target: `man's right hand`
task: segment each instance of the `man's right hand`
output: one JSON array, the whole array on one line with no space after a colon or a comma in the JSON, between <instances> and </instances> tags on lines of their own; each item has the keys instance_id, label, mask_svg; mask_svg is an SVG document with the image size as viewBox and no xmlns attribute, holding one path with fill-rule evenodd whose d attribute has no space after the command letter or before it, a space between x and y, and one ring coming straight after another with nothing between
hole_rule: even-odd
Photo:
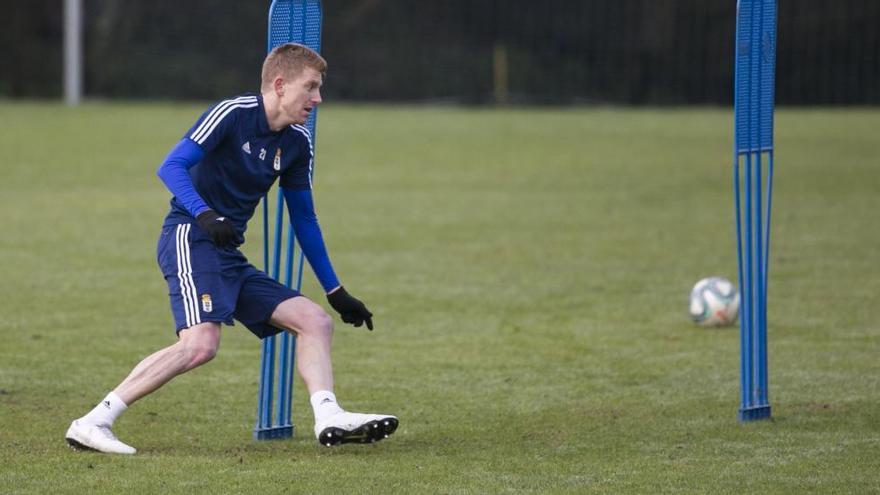
<instances>
[{"instance_id":1,"label":"man's right hand","mask_svg":"<svg viewBox=\"0 0 880 495\"><path fill-rule=\"evenodd\" d=\"M196 219L200 228L210 235L215 245L219 247L228 247L233 245L237 236L235 229L229 220L225 217L219 216L214 210L208 209L198 215Z\"/></svg>"}]
</instances>

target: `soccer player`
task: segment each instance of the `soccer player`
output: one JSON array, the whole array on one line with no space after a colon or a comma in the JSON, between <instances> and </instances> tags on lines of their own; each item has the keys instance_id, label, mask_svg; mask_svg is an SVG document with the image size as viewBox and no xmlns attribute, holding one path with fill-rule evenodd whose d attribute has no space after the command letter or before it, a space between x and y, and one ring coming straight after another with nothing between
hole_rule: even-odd
<instances>
[{"instance_id":1,"label":"soccer player","mask_svg":"<svg viewBox=\"0 0 880 495\"><path fill-rule=\"evenodd\" d=\"M303 45L289 43L277 47L263 60L261 94L248 94L219 102L204 113L165 159L157 173L172 194L171 207L163 225L157 248L159 264L167 282L178 341L146 358L88 414L73 421L65 436L71 446L118 454L134 454L136 449L118 440L110 429L119 415L134 403L176 377L211 360L218 351L222 324L231 325L234 318L261 339L285 330L296 335L296 366L309 392L315 418L315 435L322 445L379 441L394 432L399 422L394 415L350 413L340 407L334 394L331 360L332 318L317 304L253 267L238 248L244 241L245 228L261 199L277 179L282 188L295 234L332 307L341 315L342 322L373 329L372 313L340 284L331 264L313 206L311 187L313 144L309 131L303 126L312 110L322 101L320 93L327 62L319 55Z\"/></svg>"}]
</instances>

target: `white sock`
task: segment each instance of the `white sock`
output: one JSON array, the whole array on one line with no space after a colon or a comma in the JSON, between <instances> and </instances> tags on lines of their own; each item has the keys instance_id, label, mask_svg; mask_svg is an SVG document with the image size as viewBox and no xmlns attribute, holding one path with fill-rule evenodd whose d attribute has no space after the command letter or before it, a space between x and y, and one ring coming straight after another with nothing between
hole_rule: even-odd
<instances>
[{"instance_id":1,"label":"white sock","mask_svg":"<svg viewBox=\"0 0 880 495\"><path fill-rule=\"evenodd\" d=\"M314 393L310 399L311 404L313 408L316 423L319 423L334 415L344 411L337 402L334 392L322 390Z\"/></svg>"},{"instance_id":2,"label":"white sock","mask_svg":"<svg viewBox=\"0 0 880 495\"><path fill-rule=\"evenodd\" d=\"M90 424L112 426L115 420L127 409L127 406L112 390L94 409L80 419L80 421Z\"/></svg>"}]
</instances>

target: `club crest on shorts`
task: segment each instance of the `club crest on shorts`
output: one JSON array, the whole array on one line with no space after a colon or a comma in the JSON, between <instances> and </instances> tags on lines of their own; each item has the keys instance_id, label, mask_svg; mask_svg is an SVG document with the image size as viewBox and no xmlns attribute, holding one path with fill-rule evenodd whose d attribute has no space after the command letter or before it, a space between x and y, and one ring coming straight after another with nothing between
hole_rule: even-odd
<instances>
[{"instance_id":1,"label":"club crest on shorts","mask_svg":"<svg viewBox=\"0 0 880 495\"><path fill-rule=\"evenodd\" d=\"M273 166L276 171L280 170L281 166L281 150L282 149L278 148L275 155L274 159Z\"/></svg>"},{"instance_id":2,"label":"club crest on shorts","mask_svg":"<svg viewBox=\"0 0 880 495\"><path fill-rule=\"evenodd\" d=\"M212 300L210 294L202 294L201 299L202 304L202 308L204 312L211 312L213 308L212 304Z\"/></svg>"}]
</instances>

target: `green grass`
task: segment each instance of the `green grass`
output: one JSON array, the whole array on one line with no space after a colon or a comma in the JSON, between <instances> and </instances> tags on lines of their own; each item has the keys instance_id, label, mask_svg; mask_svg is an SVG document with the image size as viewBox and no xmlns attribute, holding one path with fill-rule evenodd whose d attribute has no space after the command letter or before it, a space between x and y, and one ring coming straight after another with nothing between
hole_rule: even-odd
<instances>
[{"instance_id":1,"label":"green grass","mask_svg":"<svg viewBox=\"0 0 880 495\"><path fill-rule=\"evenodd\" d=\"M769 306L772 421L738 424L738 331L696 329L686 317L686 296L692 284L705 275L736 276L730 173L732 116L724 110L474 110L412 107L328 106L320 112L315 200L335 266L345 284L376 313L375 333L338 324L333 355L340 399L348 409L394 412L402 426L391 440L370 446L318 447L311 433L312 420L301 382L296 383L294 440L268 443L252 442L260 345L241 325L225 330L219 358L134 405L117 424L117 435L141 450L134 458L75 453L63 443L65 428L119 382L142 357L174 340L164 283L155 264L155 241L169 198L153 171L204 105L89 104L73 110L46 103L0 103L0 288L0 491L7 493L719 493L864 493L880 491L880 328L873 317L880 295L880 193L879 110L782 110L777 113L777 166ZM252 227L246 253L259 261L260 229ZM304 290L325 305L311 276Z\"/></svg>"}]
</instances>

